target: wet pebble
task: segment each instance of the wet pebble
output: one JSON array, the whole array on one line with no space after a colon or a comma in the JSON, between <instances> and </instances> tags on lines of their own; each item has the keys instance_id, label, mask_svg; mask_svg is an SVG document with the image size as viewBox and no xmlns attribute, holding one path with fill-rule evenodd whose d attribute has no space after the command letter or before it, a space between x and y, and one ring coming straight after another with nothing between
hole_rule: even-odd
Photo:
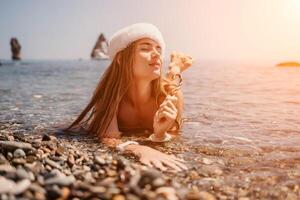
<instances>
[{"instance_id":1,"label":"wet pebble","mask_svg":"<svg viewBox=\"0 0 300 200\"><path fill-rule=\"evenodd\" d=\"M81 137L70 140L58 139L51 135L35 137L26 137L18 133L13 139L0 134L0 140L7 140L8 143L1 141L0 164L0 185L6 187L0 187L0 199L43 199L114 199L118 200L127 199L132 200L143 199L147 200L154 199L160 200L165 199L176 199L180 200L191 199L205 199L209 200L220 199L236 199L245 200L256 195L257 199L261 197L275 197L283 200L283 194L289 194L289 199L295 199L300 189L298 182L300 165L295 161L291 163L281 163L276 171L268 174L268 166L252 173L247 167L258 159L258 154L254 152L253 157L248 157L250 153L247 148L241 153L237 153L232 150L224 150L227 148L210 146L198 148L200 155L196 161L198 165L191 166L190 170L175 174L168 171L163 173L157 170L143 166L127 157L106 150L92 139L85 141ZM278 185L278 190L272 191L268 188L261 188L261 183L274 186ZM285 167L289 164L296 167L284 174ZM202 188L200 191L194 188ZM11 191L17 189L16 193ZM26 129L23 134L27 133Z\"/></svg>"}]
</instances>

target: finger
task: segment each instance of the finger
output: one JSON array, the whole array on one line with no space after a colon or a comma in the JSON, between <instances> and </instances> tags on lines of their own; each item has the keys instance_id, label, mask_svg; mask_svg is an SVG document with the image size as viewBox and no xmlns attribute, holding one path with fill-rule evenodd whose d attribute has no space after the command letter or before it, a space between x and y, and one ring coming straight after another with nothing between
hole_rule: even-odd
<instances>
[{"instance_id":1,"label":"finger","mask_svg":"<svg viewBox=\"0 0 300 200\"><path fill-rule=\"evenodd\" d=\"M176 119L176 115L174 114L168 113L167 111L163 111L160 113L160 117L165 117L169 119L175 120Z\"/></svg>"},{"instance_id":2,"label":"finger","mask_svg":"<svg viewBox=\"0 0 300 200\"><path fill-rule=\"evenodd\" d=\"M165 111L172 114L172 115L176 115L177 113L176 107L175 110L169 107L166 106L161 108L161 112Z\"/></svg>"},{"instance_id":3,"label":"finger","mask_svg":"<svg viewBox=\"0 0 300 200\"><path fill-rule=\"evenodd\" d=\"M169 101L171 101L169 94L164 100L162 104L164 104Z\"/></svg>"},{"instance_id":4,"label":"finger","mask_svg":"<svg viewBox=\"0 0 300 200\"><path fill-rule=\"evenodd\" d=\"M139 161L143 164L148 166L149 167L153 167L153 166L149 160L145 160L142 159Z\"/></svg>"},{"instance_id":5,"label":"finger","mask_svg":"<svg viewBox=\"0 0 300 200\"><path fill-rule=\"evenodd\" d=\"M171 102L174 104L176 104L178 99L175 95L171 96L166 100L172 101Z\"/></svg>"},{"instance_id":6,"label":"finger","mask_svg":"<svg viewBox=\"0 0 300 200\"><path fill-rule=\"evenodd\" d=\"M171 157L175 160L179 161L180 162L187 162L183 159L179 158L172 154L169 156Z\"/></svg>"},{"instance_id":7,"label":"finger","mask_svg":"<svg viewBox=\"0 0 300 200\"><path fill-rule=\"evenodd\" d=\"M159 109L162 110L162 108L166 107L167 106L174 110L178 110L177 109L173 102L169 100L167 101L165 101L165 102L161 104Z\"/></svg>"},{"instance_id":8,"label":"finger","mask_svg":"<svg viewBox=\"0 0 300 200\"><path fill-rule=\"evenodd\" d=\"M176 110L177 110L177 109L173 102L169 101L168 101L165 106L168 106L172 108L170 109Z\"/></svg>"},{"instance_id":9,"label":"finger","mask_svg":"<svg viewBox=\"0 0 300 200\"><path fill-rule=\"evenodd\" d=\"M168 170L167 169L167 168L163 166L161 162L157 160L153 160L155 161L152 161L152 164L156 167L162 171Z\"/></svg>"},{"instance_id":10,"label":"finger","mask_svg":"<svg viewBox=\"0 0 300 200\"><path fill-rule=\"evenodd\" d=\"M187 166L184 164L178 161L174 160L173 159L174 164L175 164L179 167L184 170L188 170Z\"/></svg>"},{"instance_id":11,"label":"finger","mask_svg":"<svg viewBox=\"0 0 300 200\"><path fill-rule=\"evenodd\" d=\"M167 101L165 101L161 104L160 104L159 108L160 106L160 108L165 106L167 103Z\"/></svg>"},{"instance_id":12,"label":"finger","mask_svg":"<svg viewBox=\"0 0 300 200\"><path fill-rule=\"evenodd\" d=\"M172 103L171 99L165 99L163 103L159 105L161 106L158 107L162 107L168 104L168 103Z\"/></svg>"},{"instance_id":13,"label":"finger","mask_svg":"<svg viewBox=\"0 0 300 200\"><path fill-rule=\"evenodd\" d=\"M185 164L181 163L183 161L179 161L176 159L180 159L174 156L169 156L167 159L171 162L172 162L182 169L187 170L188 170L187 166Z\"/></svg>"},{"instance_id":14,"label":"finger","mask_svg":"<svg viewBox=\"0 0 300 200\"><path fill-rule=\"evenodd\" d=\"M168 160L164 160L163 162L165 165L170 167L176 170L177 171L182 171L181 168L180 168L175 164Z\"/></svg>"},{"instance_id":15,"label":"finger","mask_svg":"<svg viewBox=\"0 0 300 200\"><path fill-rule=\"evenodd\" d=\"M177 100L177 97L174 95L167 95L165 100Z\"/></svg>"},{"instance_id":16,"label":"finger","mask_svg":"<svg viewBox=\"0 0 300 200\"><path fill-rule=\"evenodd\" d=\"M175 120L177 115L172 113L170 113L166 111L162 111L160 114L160 119L165 117L167 120Z\"/></svg>"}]
</instances>

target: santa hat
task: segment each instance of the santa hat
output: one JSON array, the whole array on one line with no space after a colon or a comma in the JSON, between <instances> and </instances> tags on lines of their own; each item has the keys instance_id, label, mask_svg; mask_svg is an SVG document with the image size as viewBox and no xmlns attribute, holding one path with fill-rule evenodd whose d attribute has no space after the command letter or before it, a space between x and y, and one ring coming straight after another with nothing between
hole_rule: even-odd
<instances>
[{"instance_id":1,"label":"santa hat","mask_svg":"<svg viewBox=\"0 0 300 200\"><path fill-rule=\"evenodd\" d=\"M164 57L165 45L165 43L162 35L158 28L152 24L148 23L137 23L130 25L119 30L113 34L109 40L108 50L108 54L111 60L113 60L116 54L120 51L124 49L131 43L137 40L144 38L149 38L155 41L160 45L161 49L161 53L162 57Z\"/></svg>"}]
</instances>

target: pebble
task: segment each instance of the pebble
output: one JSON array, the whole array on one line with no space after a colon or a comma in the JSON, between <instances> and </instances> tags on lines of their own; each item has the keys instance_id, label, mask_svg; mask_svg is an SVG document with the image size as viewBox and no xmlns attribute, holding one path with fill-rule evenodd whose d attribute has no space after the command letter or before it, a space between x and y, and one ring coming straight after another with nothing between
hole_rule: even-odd
<instances>
[{"instance_id":1,"label":"pebble","mask_svg":"<svg viewBox=\"0 0 300 200\"><path fill-rule=\"evenodd\" d=\"M100 186L89 186L89 190L94 193L102 193L106 192L107 188L106 190L106 187Z\"/></svg>"},{"instance_id":2,"label":"pebble","mask_svg":"<svg viewBox=\"0 0 300 200\"><path fill-rule=\"evenodd\" d=\"M75 163L75 159L73 155L71 153L68 157L68 160L67 160L70 167L72 167Z\"/></svg>"},{"instance_id":3,"label":"pebble","mask_svg":"<svg viewBox=\"0 0 300 200\"><path fill-rule=\"evenodd\" d=\"M26 155L24 151L21 149L19 148L15 150L13 154L14 158L22 158L26 157Z\"/></svg>"},{"instance_id":4,"label":"pebble","mask_svg":"<svg viewBox=\"0 0 300 200\"><path fill-rule=\"evenodd\" d=\"M9 162L1 152L0 154L0 165L4 164L8 164Z\"/></svg>"},{"instance_id":5,"label":"pebble","mask_svg":"<svg viewBox=\"0 0 300 200\"><path fill-rule=\"evenodd\" d=\"M13 158L13 154L10 152L7 153L7 158L8 160L12 160Z\"/></svg>"},{"instance_id":6,"label":"pebble","mask_svg":"<svg viewBox=\"0 0 300 200\"><path fill-rule=\"evenodd\" d=\"M45 162L52 167L59 169L61 169L61 166L57 163L49 159L45 159Z\"/></svg>"},{"instance_id":7,"label":"pebble","mask_svg":"<svg viewBox=\"0 0 300 200\"><path fill-rule=\"evenodd\" d=\"M31 183L31 181L27 179L22 179L24 180L19 181L14 188L13 193L17 195L22 193L28 189Z\"/></svg>"},{"instance_id":8,"label":"pebble","mask_svg":"<svg viewBox=\"0 0 300 200\"><path fill-rule=\"evenodd\" d=\"M43 97L44 96L40 95L36 94L37 95L33 95L33 97L39 99Z\"/></svg>"},{"instance_id":9,"label":"pebble","mask_svg":"<svg viewBox=\"0 0 300 200\"><path fill-rule=\"evenodd\" d=\"M157 188L160 187L164 186L166 183L166 181L162 178L157 178L153 181L152 185Z\"/></svg>"},{"instance_id":10,"label":"pebble","mask_svg":"<svg viewBox=\"0 0 300 200\"><path fill-rule=\"evenodd\" d=\"M216 200L216 199L213 195L208 192L204 191L200 191L202 192L199 192L199 198L202 200Z\"/></svg>"},{"instance_id":11,"label":"pebble","mask_svg":"<svg viewBox=\"0 0 300 200\"><path fill-rule=\"evenodd\" d=\"M42 137L42 141L51 141L51 137L46 133L44 133Z\"/></svg>"},{"instance_id":12,"label":"pebble","mask_svg":"<svg viewBox=\"0 0 300 200\"><path fill-rule=\"evenodd\" d=\"M12 166L9 164L2 164L4 165L0 165L0 172L13 173L17 172L16 171L16 168Z\"/></svg>"},{"instance_id":13,"label":"pebble","mask_svg":"<svg viewBox=\"0 0 300 200\"><path fill-rule=\"evenodd\" d=\"M20 142L14 141L0 141L0 145L2 149L9 151L12 151L16 149L22 149L26 151L28 151L32 149L32 145L29 143Z\"/></svg>"},{"instance_id":14,"label":"pebble","mask_svg":"<svg viewBox=\"0 0 300 200\"><path fill-rule=\"evenodd\" d=\"M126 200L125 196L120 194L116 195L111 199L114 200Z\"/></svg>"},{"instance_id":15,"label":"pebble","mask_svg":"<svg viewBox=\"0 0 300 200\"><path fill-rule=\"evenodd\" d=\"M45 184L47 185L51 184L49 185L56 184L62 186L68 186L74 183L75 181L75 177L73 175L67 176L64 175L64 174L60 174L55 177L51 178L50 178L46 180L45 179Z\"/></svg>"},{"instance_id":16,"label":"pebble","mask_svg":"<svg viewBox=\"0 0 300 200\"><path fill-rule=\"evenodd\" d=\"M14 158L12 161L12 163L17 164L25 164L26 162L27 161L23 158Z\"/></svg>"},{"instance_id":17,"label":"pebble","mask_svg":"<svg viewBox=\"0 0 300 200\"><path fill-rule=\"evenodd\" d=\"M106 161L102 158L99 156L95 156L95 160L97 164L101 165L105 165L106 163Z\"/></svg>"},{"instance_id":18,"label":"pebble","mask_svg":"<svg viewBox=\"0 0 300 200\"><path fill-rule=\"evenodd\" d=\"M29 189L33 191L41 194L45 194L46 192L46 190L38 184L36 183L32 183L29 188Z\"/></svg>"},{"instance_id":19,"label":"pebble","mask_svg":"<svg viewBox=\"0 0 300 200\"><path fill-rule=\"evenodd\" d=\"M157 188L156 191L157 194L161 194L167 198L165 199L172 200L178 200L178 197L177 197L175 189L171 187L159 187L161 188Z\"/></svg>"},{"instance_id":20,"label":"pebble","mask_svg":"<svg viewBox=\"0 0 300 200\"><path fill-rule=\"evenodd\" d=\"M56 149L56 154L60 156L62 156L66 151L67 150L63 147L61 146Z\"/></svg>"},{"instance_id":21,"label":"pebble","mask_svg":"<svg viewBox=\"0 0 300 200\"><path fill-rule=\"evenodd\" d=\"M176 174L167 171L163 173L155 169L143 166L136 162L131 161L132 157L127 157L106 149L93 138L84 140L84 137L72 136L66 140L47 134L37 136L33 134L25 136L28 130L24 128L22 135L16 130L4 132L0 130L0 199L36 199L40 200L51 199L95 199L134 200L143 199L148 200L153 199L162 200L168 199L181 200L204 199L208 200L223 199L237 199L241 200L267 198L272 196L278 199L284 199L283 194L289 194L287 199L296 199L299 189L299 174L300 165L296 162L298 157L294 151L295 161L291 163L283 163L277 165L273 162L278 171L268 172L269 163L264 164L265 168L256 170L245 168L260 159L255 152L253 157L247 157L250 152L250 147L241 153L221 147L207 146L196 152L201 155L197 158L198 165L191 166L189 171ZM286 174L285 166L295 166ZM15 137L8 137L12 132L18 132ZM272 191L277 183L279 190ZM20 125L9 126L17 129ZM265 183L265 187L259 187ZM200 191L194 188L202 188ZM0 129L3 127L0 122ZM218 146L223 145L219 142ZM173 152L168 150L169 154Z\"/></svg>"},{"instance_id":22,"label":"pebble","mask_svg":"<svg viewBox=\"0 0 300 200\"><path fill-rule=\"evenodd\" d=\"M18 195L19 194L20 194L26 190L27 190L31 183L30 180L26 179L24 179L16 183L14 181L4 178L6 177L0 176L0 186L1 184L0 190L0 194L5 193L9 193Z\"/></svg>"},{"instance_id":23,"label":"pebble","mask_svg":"<svg viewBox=\"0 0 300 200\"><path fill-rule=\"evenodd\" d=\"M70 189L67 187L63 187L61 190L61 194L59 198L59 200L64 200L68 199L68 198L70 194Z\"/></svg>"},{"instance_id":24,"label":"pebble","mask_svg":"<svg viewBox=\"0 0 300 200\"><path fill-rule=\"evenodd\" d=\"M0 194L7 193L12 193L16 185L15 182L2 176L0 176Z\"/></svg>"},{"instance_id":25,"label":"pebble","mask_svg":"<svg viewBox=\"0 0 300 200\"><path fill-rule=\"evenodd\" d=\"M202 162L207 165L212 165L210 164L214 163L214 161L210 159L206 158L204 158L203 157Z\"/></svg>"}]
</instances>

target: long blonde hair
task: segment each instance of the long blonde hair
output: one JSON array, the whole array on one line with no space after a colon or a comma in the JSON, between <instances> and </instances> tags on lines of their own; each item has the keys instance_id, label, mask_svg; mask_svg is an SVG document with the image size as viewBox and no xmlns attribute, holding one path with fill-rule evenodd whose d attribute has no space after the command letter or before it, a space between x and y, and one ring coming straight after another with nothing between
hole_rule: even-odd
<instances>
[{"instance_id":1,"label":"long blonde hair","mask_svg":"<svg viewBox=\"0 0 300 200\"><path fill-rule=\"evenodd\" d=\"M66 130L71 130L78 127L83 128L89 133L95 134L100 140L102 139L118 109L119 104L133 82L133 78L134 76L132 67L134 63L134 58L137 45L137 41L131 43L128 47L121 51L117 53L115 57L112 62L106 70L102 76L95 90L91 99L87 105L77 118L72 123ZM166 92L164 90L162 86L162 82L164 82L161 75L160 77L152 81L152 96L155 98L157 107L158 108L162 99L166 96Z\"/></svg>"}]
</instances>

